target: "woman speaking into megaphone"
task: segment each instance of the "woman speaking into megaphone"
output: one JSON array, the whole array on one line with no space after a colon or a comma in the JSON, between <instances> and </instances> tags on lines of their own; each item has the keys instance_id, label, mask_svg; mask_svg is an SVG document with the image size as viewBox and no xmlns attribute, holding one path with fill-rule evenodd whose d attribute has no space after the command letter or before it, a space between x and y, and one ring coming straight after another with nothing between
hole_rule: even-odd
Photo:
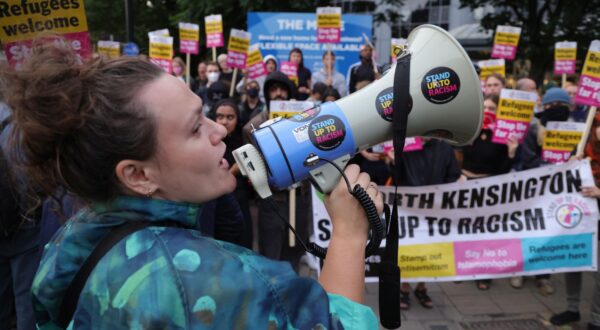
<instances>
[{"instance_id":1,"label":"woman speaking into megaphone","mask_svg":"<svg viewBox=\"0 0 600 330\"><path fill-rule=\"evenodd\" d=\"M152 64L136 58L99 59L83 64L71 49L56 40L37 40L22 70L6 72L7 100L14 112L14 144L30 176L46 195L51 195L61 185L89 204L63 225L46 248L32 287L37 321L40 328L109 329L149 328L217 328L377 329L377 320L371 309L364 304L364 257L368 226L363 208L348 192L346 185L340 183L326 199L326 206L335 224L329 252L319 282L297 276L288 264L269 260L241 247L212 239L193 229L202 203L234 190L236 182L224 157L226 129L202 115L202 101L184 83ZM352 165L344 171L351 184L361 186L375 203L378 213L382 211L382 198L368 176Z\"/></svg>"}]
</instances>

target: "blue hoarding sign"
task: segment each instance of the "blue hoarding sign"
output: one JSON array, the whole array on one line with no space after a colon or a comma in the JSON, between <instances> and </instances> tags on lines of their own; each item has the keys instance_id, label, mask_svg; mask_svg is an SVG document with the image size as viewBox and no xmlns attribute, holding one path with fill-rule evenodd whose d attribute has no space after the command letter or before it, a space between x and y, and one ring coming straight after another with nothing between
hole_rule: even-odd
<instances>
[{"instance_id":1,"label":"blue hoarding sign","mask_svg":"<svg viewBox=\"0 0 600 330\"><path fill-rule=\"evenodd\" d=\"M261 12L249 12L247 16L248 30L251 34L251 44L259 44L263 57L270 54L276 56L278 61L287 60L290 50L297 47L303 51L305 67L314 72L322 68L322 54L328 50L328 44L317 44L316 39L316 13L283 13ZM372 28L372 16L368 15L344 14L342 18L342 42L338 44L331 44L331 50L336 54L336 70L345 76L350 65L358 61L360 46L365 43L363 34L371 38Z\"/></svg>"}]
</instances>

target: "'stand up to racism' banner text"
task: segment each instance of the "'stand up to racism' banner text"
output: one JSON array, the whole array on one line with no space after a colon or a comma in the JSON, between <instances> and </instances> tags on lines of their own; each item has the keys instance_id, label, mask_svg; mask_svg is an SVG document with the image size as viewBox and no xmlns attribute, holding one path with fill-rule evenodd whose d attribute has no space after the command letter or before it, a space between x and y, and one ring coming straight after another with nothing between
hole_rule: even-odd
<instances>
[{"instance_id":1,"label":"'stand up to racism' banner text","mask_svg":"<svg viewBox=\"0 0 600 330\"><path fill-rule=\"evenodd\" d=\"M579 191L580 186L594 185L588 160L498 176L479 180L435 186L415 187L400 187L395 195L393 187L381 187L386 203L391 206L395 197L399 206L399 264L401 268L403 281L444 281L504 277L512 276L575 271L592 271L596 269L598 208L595 199L582 197ZM313 193L313 210L316 242L322 245L327 245L332 233L332 225L318 194ZM367 280L374 280L382 254L370 257L367 261Z\"/></svg>"}]
</instances>

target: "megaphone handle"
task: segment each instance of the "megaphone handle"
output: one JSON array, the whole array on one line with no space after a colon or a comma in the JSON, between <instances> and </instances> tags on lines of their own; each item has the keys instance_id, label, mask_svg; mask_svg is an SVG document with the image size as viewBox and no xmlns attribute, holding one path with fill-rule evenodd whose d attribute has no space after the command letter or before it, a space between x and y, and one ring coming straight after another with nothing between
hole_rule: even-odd
<instances>
[{"instance_id":1,"label":"megaphone handle","mask_svg":"<svg viewBox=\"0 0 600 330\"><path fill-rule=\"evenodd\" d=\"M343 173L338 168L344 168L351 158L350 155L345 155L333 161L337 167L331 164L326 164L315 169L309 172L311 179L312 184L321 192L327 194L334 190L340 179Z\"/></svg>"},{"instance_id":2,"label":"megaphone handle","mask_svg":"<svg viewBox=\"0 0 600 330\"><path fill-rule=\"evenodd\" d=\"M331 182L332 172L334 170L338 172L337 179L341 175L345 182L349 191L359 202L365 211L368 220L371 226L371 238L367 245L365 252L365 257L372 255L378 250L383 238L386 234L386 229L384 224L378 214L374 203L366 192L360 185L355 185L353 189L339 164L346 164L351 156L347 155L336 160L332 161L314 155L310 155L304 162L306 166L314 166L323 160L329 164L320 167L316 170L311 171L311 175L313 179L313 184L317 180L321 180L324 182ZM308 252L320 258L324 259L328 250L323 248L312 242L310 242ZM331 188L321 192L331 192L337 181L332 185L327 185ZM315 175L315 173L320 173L320 175ZM322 188L322 186L316 188Z\"/></svg>"},{"instance_id":3,"label":"megaphone handle","mask_svg":"<svg viewBox=\"0 0 600 330\"><path fill-rule=\"evenodd\" d=\"M351 193L359 202L365 211L371 228L371 237L365 249L365 258L369 257L377 252L386 233L385 225L378 214L375 206L372 200L364 189L359 185L355 185L355 186ZM313 242L310 242L306 251L322 259L325 259L327 253L327 249L320 246Z\"/></svg>"}]
</instances>

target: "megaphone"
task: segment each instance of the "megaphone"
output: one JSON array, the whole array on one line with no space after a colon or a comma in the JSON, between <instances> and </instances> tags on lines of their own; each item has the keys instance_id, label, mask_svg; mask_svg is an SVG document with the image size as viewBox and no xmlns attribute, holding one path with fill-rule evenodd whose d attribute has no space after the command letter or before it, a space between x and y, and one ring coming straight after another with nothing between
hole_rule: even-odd
<instances>
[{"instance_id":1,"label":"megaphone","mask_svg":"<svg viewBox=\"0 0 600 330\"><path fill-rule=\"evenodd\" d=\"M378 80L364 88L335 102L328 102L285 119L277 118L266 122L252 133L256 146L248 144L236 149L233 154L242 174L248 177L261 198L268 198L272 193L270 187L280 191L298 182L308 179L323 193L331 192L337 184L341 175L334 165L327 163L313 164L310 157L329 160L342 169L355 153L391 139L393 134L392 125L395 65ZM479 79L467 54L457 41L443 29L432 25L423 25L414 29L407 38L407 51L411 54L409 90L412 106L408 120L406 136L415 136L441 138L454 145L463 145L472 142L480 131L483 116L482 107L483 101Z\"/></svg>"}]
</instances>

